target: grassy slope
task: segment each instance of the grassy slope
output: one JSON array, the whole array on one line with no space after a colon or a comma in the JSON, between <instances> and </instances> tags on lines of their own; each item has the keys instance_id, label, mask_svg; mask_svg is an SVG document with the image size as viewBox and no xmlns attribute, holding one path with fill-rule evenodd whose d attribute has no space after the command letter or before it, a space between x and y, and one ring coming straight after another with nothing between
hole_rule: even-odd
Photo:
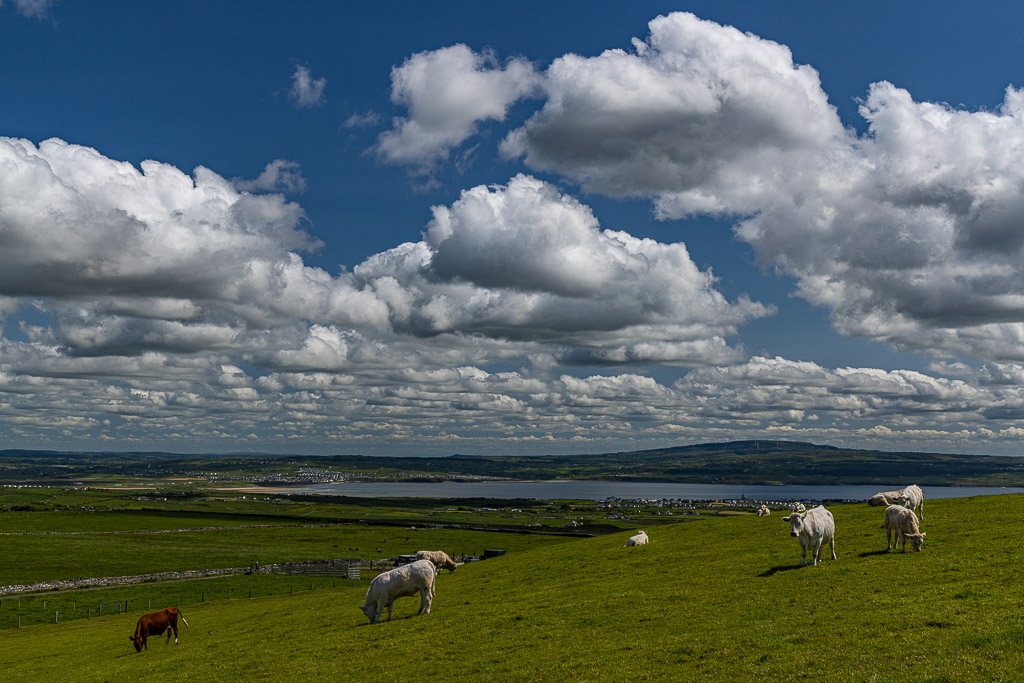
<instances>
[{"instance_id":1,"label":"grassy slope","mask_svg":"<svg viewBox=\"0 0 1024 683\"><path fill-rule=\"evenodd\" d=\"M138 614L0 632L0 667L26 680L131 680L173 672L176 680L313 680L396 680L406 677L465 680L873 680L1015 680L1024 669L1024 601L1018 572L1024 548L1016 529L1020 495L929 501L923 528L928 534L924 553L885 553L881 509L860 505L835 507L838 561L800 569L798 545L777 513L765 518L730 517L651 529L651 545L624 549L625 534L571 541L470 565L440 577L432 616L414 618L417 600L399 600L393 622L370 627L359 610L365 587L199 605L185 613L191 624L176 648L155 642L148 652L136 656L127 639Z\"/></svg>"}]
</instances>

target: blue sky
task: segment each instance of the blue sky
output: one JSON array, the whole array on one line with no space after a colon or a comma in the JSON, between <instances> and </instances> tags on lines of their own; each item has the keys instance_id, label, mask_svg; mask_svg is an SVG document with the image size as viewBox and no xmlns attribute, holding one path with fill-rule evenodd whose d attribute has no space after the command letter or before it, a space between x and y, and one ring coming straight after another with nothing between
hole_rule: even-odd
<instances>
[{"instance_id":1,"label":"blue sky","mask_svg":"<svg viewBox=\"0 0 1024 683\"><path fill-rule=\"evenodd\" d=\"M705 2L417 3L74 3L63 0L2 0L0 12L0 445L58 449L404 454L593 452L745 438L783 438L861 447L1018 454L1024 414L1024 105L1024 9L1013 3L858 4Z\"/></svg>"}]
</instances>

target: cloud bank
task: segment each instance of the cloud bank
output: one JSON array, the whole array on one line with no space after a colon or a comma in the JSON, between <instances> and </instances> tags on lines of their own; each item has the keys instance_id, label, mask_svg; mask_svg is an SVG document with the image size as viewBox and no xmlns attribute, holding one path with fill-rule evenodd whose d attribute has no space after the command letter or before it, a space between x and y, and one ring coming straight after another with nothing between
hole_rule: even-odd
<instances>
[{"instance_id":1,"label":"cloud bank","mask_svg":"<svg viewBox=\"0 0 1024 683\"><path fill-rule=\"evenodd\" d=\"M682 12L653 19L646 37L590 57L566 53L542 70L524 58L506 59L459 44L412 55L391 72L391 100L401 111L371 149L380 162L403 166L422 181L533 102L533 110L506 125L495 146L507 161L527 167L502 184L478 185L424 217L423 234L334 273L307 265L303 255L319 248L301 205L289 200L306 186L298 164L276 159L254 180L227 179L201 166L190 174L154 160L135 166L65 141L0 138L0 419L6 437L46 444L64 440L238 448L239 441L285 450L294 442L401 450L491 450L576 451L770 435L864 446L1007 451L1017 447L1024 410L1024 165L1024 93L1011 85L994 111L974 111L923 101L887 81L869 84L859 110L867 131L859 134L841 122L812 66L796 64L786 46ZM773 314L772 306L746 298L726 299L710 271L697 268L684 244L660 242L601 227L595 214L556 180L590 193L649 199L655 215L668 222L707 214L727 219L766 269L793 279L796 295L828 309L836 331L935 356L930 372L824 367L810 362L746 353L740 341L744 323ZM291 96L299 107L321 103L326 82L298 67ZM348 120L352 127L373 124L368 115Z\"/></svg>"}]
</instances>

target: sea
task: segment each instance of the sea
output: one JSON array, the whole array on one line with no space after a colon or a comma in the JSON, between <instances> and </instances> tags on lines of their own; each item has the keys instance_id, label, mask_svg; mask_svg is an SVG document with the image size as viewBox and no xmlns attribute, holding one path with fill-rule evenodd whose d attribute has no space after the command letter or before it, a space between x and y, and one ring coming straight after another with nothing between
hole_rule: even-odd
<instances>
[{"instance_id":1,"label":"sea","mask_svg":"<svg viewBox=\"0 0 1024 683\"><path fill-rule=\"evenodd\" d=\"M569 480L543 481L405 482L336 482L295 487L292 492L360 497L398 498L403 497L456 499L463 498L516 499L634 500L638 499L723 500L744 499L762 501L818 501L833 500L848 501L865 500L877 492L902 488L908 483L821 486L801 485L741 485ZM926 499L1024 493L1022 487L923 486Z\"/></svg>"}]
</instances>

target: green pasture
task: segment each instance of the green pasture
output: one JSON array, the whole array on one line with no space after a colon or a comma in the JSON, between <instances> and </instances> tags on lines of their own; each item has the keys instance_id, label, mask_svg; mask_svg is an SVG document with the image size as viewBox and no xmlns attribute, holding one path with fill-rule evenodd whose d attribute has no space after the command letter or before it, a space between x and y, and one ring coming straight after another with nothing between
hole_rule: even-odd
<instances>
[{"instance_id":1,"label":"green pasture","mask_svg":"<svg viewBox=\"0 0 1024 683\"><path fill-rule=\"evenodd\" d=\"M347 559L379 559L429 549L443 549L450 554L478 555L488 548L502 548L512 553L540 545L556 545L567 541L563 536L451 529L420 528L340 524L331 526L283 526L259 528L218 528L172 532L113 534L108 533L28 534L0 535L0 585L33 583L40 581L145 574L161 572L240 567L309 560Z\"/></svg>"},{"instance_id":2,"label":"green pasture","mask_svg":"<svg viewBox=\"0 0 1024 683\"><path fill-rule=\"evenodd\" d=\"M731 516L649 529L650 545L623 548L628 532L540 545L439 575L432 615L416 617L417 598L397 601L394 621L371 626L359 610L367 584L248 599L210 600L183 610L192 628L182 630L178 647L153 640L148 651L136 655L128 639L140 612L0 631L0 665L11 680L116 681L168 676L187 681L290 680L392 680L611 681L635 680L788 681L1004 681L1020 680L1024 669L1024 588L1020 570L1024 548L1018 529L1021 495L928 501L923 553L886 552L881 509L861 505L834 506L838 560L801 569L798 544L777 512L769 517Z\"/></svg>"}]
</instances>

